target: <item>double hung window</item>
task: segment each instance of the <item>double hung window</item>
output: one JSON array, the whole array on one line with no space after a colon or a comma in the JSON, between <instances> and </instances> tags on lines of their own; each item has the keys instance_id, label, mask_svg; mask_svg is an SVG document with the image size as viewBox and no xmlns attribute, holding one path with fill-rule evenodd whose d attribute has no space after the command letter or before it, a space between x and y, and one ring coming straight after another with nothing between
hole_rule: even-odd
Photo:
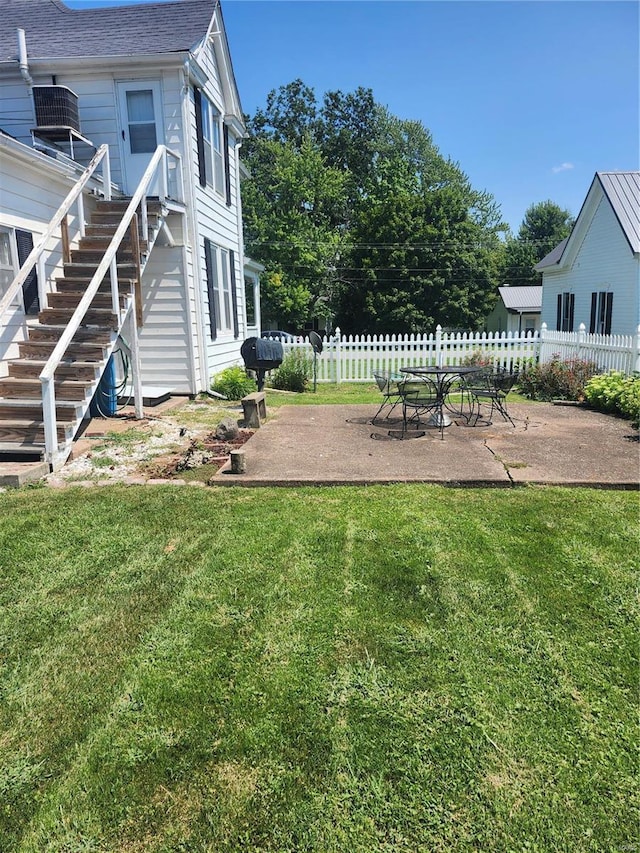
<instances>
[{"instance_id":1,"label":"double hung window","mask_svg":"<svg viewBox=\"0 0 640 853\"><path fill-rule=\"evenodd\" d=\"M204 242L208 300L209 304L210 332L211 337L214 341L219 334L227 334L233 332L236 338L239 334L237 314L237 304L234 267L235 260L233 252L217 246L206 238Z\"/></svg>"},{"instance_id":2,"label":"double hung window","mask_svg":"<svg viewBox=\"0 0 640 853\"><path fill-rule=\"evenodd\" d=\"M17 274L16 255L13 243L13 232L5 228L0 228L0 296L4 295L8 289L16 274Z\"/></svg>"},{"instance_id":3,"label":"double hung window","mask_svg":"<svg viewBox=\"0 0 640 853\"><path fill-rule=\"evenodd\" d=\"M574 318L575 294L567 292L557 294L557 314L556 331L573 332Z\"/></svg>"},{"instance_id":4,"label":"double hung window","mask_svg":"<svg viewBox=\"0 0 640 853\"><path fill-rule=\"evenodd\" d=\"M592 292L591 297L590 333L603 334L611 334L613 293L609 291L602 291L598 292Z\"/></svg>"},{"instance_id":5,"label":"double hung window","mask_svg":"<svg viewBox=\"0 0 640 853\"><path fill-rule=\"evenodd\" d=\"M196 126L197 133L200 177L201 186L210 186L222 196L225 192L225 185L223 139L222 121L220 113L203 93L200 89L195 89Z\"/></svg>"}]
</instances>

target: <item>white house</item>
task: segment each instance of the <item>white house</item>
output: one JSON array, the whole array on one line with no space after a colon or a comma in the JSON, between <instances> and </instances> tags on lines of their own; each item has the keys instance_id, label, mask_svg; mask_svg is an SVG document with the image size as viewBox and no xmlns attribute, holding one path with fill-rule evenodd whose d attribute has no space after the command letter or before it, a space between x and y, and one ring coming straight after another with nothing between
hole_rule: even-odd
<instances>
[{"instance_id":1,"label":"white house","mask_svg":"<svg viewBox=\"0 0 640 853\"><path fill-rule=\"evenodd\" d=\"M535 266L542 274L543 289L541 318L550 330L577 331L581 323L591 333L634 335L640 323L640 172L597 172L570 235Z\"/></svg>"},{"instance_id":2,"label":"white house","mask_svg":"<svg viewBox=\"0 0 640 853\"><path fill-rule=\"evenodd\" d=\"M485 324L486 331L491 332L522 334L539 331L542 295L542 287L538 285L529 285L525 286L503 286L498 288L499 297L495 307L487 317Z\"/></svg>"},{"instance_id":3,"label":"white house","mask_svg":"<svg viewBox=\"0 0 640 853\"><path fill-rule=\"evenodd\" d=\"M242 340L259 332L259 266L245 266L240 193L240 151L245 129L219 1L198 0L72 10L58 0L0 0L0 316L0 449L40 450L48 419L18 397L38 397L27 388L26 377L65 386L55 397L58 410L64 407L68 383L81 381L65 364L91 360L80 348L111 304L115 315L103 327L102 351L88 385L65 429L58 424L58 447L46 455L52 464L63 457L74 425L79 424L109 356L122 344L129 351L138 389L161 388L174 393L193 394L208 389L212 375L239 360ZM56 344L73 323L73 347L47 361ZM18 270L51 229L51 233L25 279ZM69 193L77 194L57 227L49 228L52 218ZM72 322L72 318L97 270L95 293ZM101 276L100 268L113 238L121 242ZM24 279L9 302L2 299L17 276ZM129 200L136 194L137 207L129 209Z\"/></svg>"}]
</instances>

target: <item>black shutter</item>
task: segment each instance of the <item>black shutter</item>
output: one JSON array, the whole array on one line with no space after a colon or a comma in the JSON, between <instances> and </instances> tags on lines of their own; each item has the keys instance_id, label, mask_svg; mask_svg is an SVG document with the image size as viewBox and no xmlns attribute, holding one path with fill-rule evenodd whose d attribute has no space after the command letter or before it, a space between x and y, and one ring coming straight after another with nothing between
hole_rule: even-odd
<instances>
[{"instance_id":1,"label":"black shutter","mask_svg":"<svg viewBox=\"0 0 640 853\"><path fill-rule=\"evenodd\" d=\"M235 254L233 250L229 250L230 276L233 323L234 336L237 340L239 336L239 324L237 308L237 288L235 268Z\"/></svg>"},{"instance_id":2,"label":"black shutter","mask_svg":"<svg viewBox=\"0 0 640 853\"><path fill-rule=\"evenodd\" d=\"M558 294L557 299L557 308L556 331L562 331L562 318L563 320L562 309L563 299L562 294Z\"/></svg>"},{"instance_id":3,"label":"black shutter","mask_svg":"<svg viewBox=\"0 0 640 853\"><path fill-rule=\"evenodd\" d=\"M592 292L591 297L590 327L589 332L594 334L596 330L597 314L597 308L598 296L597 292Z\"/></svg>"},{"instance_id":4,"label":"black shutter","mask_svg":"<svg viewBox=\"0 0 640 853\"><path fill-rule=\"evenodd\" d=\"M573 293L568 293L569 303L569 320L568 327L567 331L573 332L574 324L574 316L575 294Z\"/></svg>"},{"instance_id":5,"label":"black shutter","mask_svg":"<svg viewBox=\"0 0 640 853\"><path fill-rule=\"evenodd\" d=\"M26 314L37 314L39 310L38 283L36 267L35 266L23 284L23 291L24 309ZM18 260L18 266L22 266L33 249L33 235L29 232L16 229L15 233L17 246Z\"/></svg>"},{"instance_id":6,"label":"black shutter","mask_svg":"<svg viewBox=\"0 0 640 853\"><path fill-rule=\"evenodd\" d=\"M217 336L217 329L214 284L214 268L215 258L213 248L211 243L206 237L204 241L205 255L205 261L210 322L210 331L211 339L215 340Z\"/></svg>"},{"instance_id":7,"label":"black shutter","mask_svg":"<svg viewBox=\"0 0 640 853\"><path fill-rule=\"evenodd\" d=\"M227 206L231 206L232 201L231 196L231 182L230 167L229 144L229 131L227 125L223 125L223 139L224 161L225 180L226 198L226 202Z\"/></svg>"},{"instance_id":8,"label":"black shutter","mask_svg":"<svg viewBox=\"0 0 640 853\"><path fill-rule=\"evenodd\" d=\"M612 313L613 292L606 292L605 296L606 302L605 313L604 334L611 335Z\"/></svg>"},{"instance_id":9,"label":"black shutter","mask_svg":"<svg viewBox=\"0 0 640 853\"><path fill-rule=\"evenodd\" d=\"M206 187L207 181L206 168L206 164L204 148L202 111L202 95L200 89L194 86L194 95L195 113L198 159L199 175L199 179L201 187Z\"/></svg>"}]
</instances>

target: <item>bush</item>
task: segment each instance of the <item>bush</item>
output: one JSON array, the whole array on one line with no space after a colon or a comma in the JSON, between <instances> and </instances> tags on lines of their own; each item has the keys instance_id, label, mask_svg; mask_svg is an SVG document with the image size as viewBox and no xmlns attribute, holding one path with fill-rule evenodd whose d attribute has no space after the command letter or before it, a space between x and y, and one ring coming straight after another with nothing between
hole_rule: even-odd
<instances>
[{"instance_id":1,"label":"bush","mask_svg":"<svg viewBox=\"0 0 640 853\"><path fill-rule=\"evenodd\" d=\"M554 355L550 361L528 369L521 374L518 381L518 389L526 398L544 401L548 401L556 399L578 401L584 399L585 384L596 374L598 369L595 362L578 359L560 360L559 355Z\"/></svg>"},{"instance_id":2,"label":"bush","mask_svg":"<svg viewBox=\"0 0 640 853\"><path fill-rule=\"evenodd\" d=\"M223 395L230 400L238 400L257 389L257 385L254 379L247 375L245 369L239 366L235 366L227 368L215 376L211 385L212 390Z\"/></svg>"},{"instance_id":3,"label":"bush","mask_svg":"<svg viewBox=\"0 0 640 853\"><path fill-rule=\"evenodd\" d=\"M297 392L305 392L313 371L313 360L303 349L294 349L285 356L280 366L271 375L270 385L276 389Z\"/></svg>"},{"instance_id":4,"label":"bush","mask_svg":"<svg viewBox=\"0 0 640 853\"><path fill-rule=\"evenodd\" d=\"M612 371L606 374L602 374L592 377L585 387L585 398L589 405L599 410L616 414L629 418L636 428L640 422L640 374L635 374L629 378L619 371Z\"/></svg>"}]
</instances>

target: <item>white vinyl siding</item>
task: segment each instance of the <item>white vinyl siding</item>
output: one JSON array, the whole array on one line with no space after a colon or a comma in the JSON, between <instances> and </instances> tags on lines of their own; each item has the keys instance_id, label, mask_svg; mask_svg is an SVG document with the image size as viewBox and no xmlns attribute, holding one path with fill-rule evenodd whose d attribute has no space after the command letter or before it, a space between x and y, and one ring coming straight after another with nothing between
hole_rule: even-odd
<instances>
[{"instance_id":1,"label":"white vinyl siding","mask_svg":"<svg viewBox=\"0 0 640 853\"><path fill-rule=\"evenodd\" d=\"M575 296L574 319L574 331L583 323L588 332L590 325L592 292L610 291L614 294L611 321L611 334L635 334L640 317L640 260L634 256L608 200L603 195L594 210L592 218L581 242L568 268L559 270L545 270L543 274L543 290L542 319L549 329L556 329L557 299L559 294L571 293Z\"/></svg>"}]
</instances>

